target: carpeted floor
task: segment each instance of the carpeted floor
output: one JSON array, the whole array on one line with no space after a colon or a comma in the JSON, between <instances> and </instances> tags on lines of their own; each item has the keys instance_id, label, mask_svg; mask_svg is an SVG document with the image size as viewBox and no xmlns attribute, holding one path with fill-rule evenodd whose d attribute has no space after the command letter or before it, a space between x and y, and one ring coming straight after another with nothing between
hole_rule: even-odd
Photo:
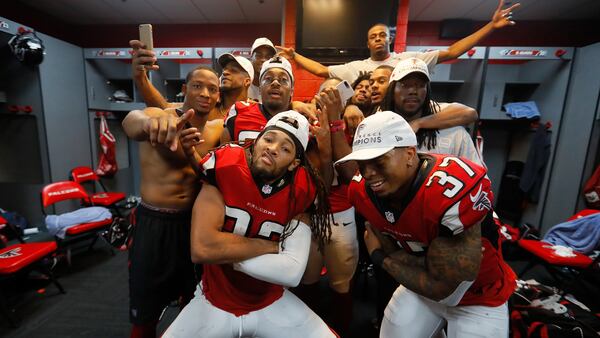
<instances>
[{"instance_id":1,"label":"carpeted floor","mask_svg":"<svg viewBox=\"0 0 600 338\"><path fill-rule=\"evenodd\" d=\"M111 256L106 247L98 243L96 249L73 256L72 266L68 268L64 262L58 265L55 271L67 294L60 294L54 285L49 284L47 280L24 279L18 280L4 280L0 285L4 294L8 296L22 322L20 328L12 329L4 317L0 316L0 337L54 338L77 337L128 337L130 327L128 321L127 252L116 252L116 256ZM354 319L351 329L352 337L369 338L378 336L377 331L370 322L375 316L374 302L376 290L376 284L373 277L364 273L357 276L354 292ZM175 305L167 309L158 327L159 334L164 331L176 316L179 310ZM535 269L527 275L546 283L547 279L542 269ZM514 263L517 272L522 263ZM326 290L326 281L322 280L322 288ZM326 296L322 302L328 302Z\"/></svg>"}]
</instances>

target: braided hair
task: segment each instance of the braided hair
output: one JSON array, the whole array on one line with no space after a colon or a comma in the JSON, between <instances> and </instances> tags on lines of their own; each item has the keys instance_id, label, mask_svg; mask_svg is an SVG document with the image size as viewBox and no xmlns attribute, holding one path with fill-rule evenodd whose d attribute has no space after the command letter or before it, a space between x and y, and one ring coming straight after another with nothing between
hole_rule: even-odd
<instances>
[{"instance_id":1,"label":"braided hair","mask_svg":"<svg viewBox=\"0 0 600 338\"><path fill-rule=\"evenodd\" d=\"M437 146L437 134L439 133L438 129L427 129L421 128L416 132L417 142L420 149L424 144L429 151ZM392 111L402 116L402 112L396 110L395 96L394 94L395 88L399 81L397 80L391 82L385 95L381 105L383 111ZM421 108L421 117L437 114L440 110L439 104L431 99L431 85L429 81L427 84L427 91L424 102Z\"/></svg>"}]
</instances>

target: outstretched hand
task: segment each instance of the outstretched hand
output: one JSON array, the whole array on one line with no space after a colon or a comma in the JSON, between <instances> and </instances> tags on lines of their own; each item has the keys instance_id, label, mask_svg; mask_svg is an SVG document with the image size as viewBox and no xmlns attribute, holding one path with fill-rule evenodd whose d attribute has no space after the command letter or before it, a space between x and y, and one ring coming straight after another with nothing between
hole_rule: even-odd
<instances>
[{"instance_id":1,"label":"outstretched hand","mask_svg":"<svg viewBox=\"0 0 600 338\"><path fill-rule=\"evenodd\" d=\"M144 130L148 136L150 142L153 147L159 144L165 145L167 147L172 151L176 151L178 147L178 132L182 130L185 125L192 119L195 113L193 109L190 109L179 117L169 114L158 117L149 117L144 126Z\"/></svg>"},{"instance_id":2,"label":"outstretched hand","mask_svg":"<svg viewBox=\"0 0 600 338\"><path fill-rule=\"evenodd\" d=\"M295 52L294 48L290 48L277 45L278 46L275 46L278 51L278 53L276 54L283 56L289 60L292 61L294 60Z\"/></svg>"},{"instance_id":3,"label":"outstretched hand","mask_svg":"<svg viewBox=\"0 0 600 338\"><path fill-rule=\"evenodd\" d=\"M512 11L516 8L520 6L520 3L513 4L513 5L505 9L501 9L504 5L505 0L500 0L497 8L493 15L491 20L493 28L497 28L496 29L511 25L516 25L515 21L512 21Z\"/></svg>"}]
</instances>

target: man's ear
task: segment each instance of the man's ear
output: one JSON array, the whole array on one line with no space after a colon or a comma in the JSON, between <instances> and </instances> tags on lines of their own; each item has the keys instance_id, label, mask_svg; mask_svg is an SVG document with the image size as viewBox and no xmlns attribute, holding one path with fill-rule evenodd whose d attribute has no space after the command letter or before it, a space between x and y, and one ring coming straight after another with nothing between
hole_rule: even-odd
<instances>
[{"instance_id":1,"label":"man's ear","mask_svg":"<svg viewBox=\"0 0 600 338\"><path fill-rule=\"evenodd\" d=\"M288 171L290 171L290 172L297 168L300 164L300 159L294 159L294 160L288 167Z\"/></svg>"},{"instance_id":2,"label":"man's ear","mask_svg":"<svg viewBox=\"0 0 600 338\"><path fill-rule=\"evenodd\" d=\"M244 79L244 86L245 88L249 88L251 86L252 82L253 81L249 78L251 77L248 77Z\"/></svg>"},{"instance_id":3,"label":"man's ear","mask_svg":"<svg viewBox=\"0 0 600 338\"><path fill-rule=\"evenodd\" d=\"M408 166L411 167L417 163L418 159L416 147L412 146L414 147L409 147L405 148L405 159Z\"/></svg>"},{"instance_id":4,"label":"man's ear","mask_svg":"<svg viewBox=\"0 0 600 338\"><path fill-rule=\"evenodd\" d=\"M187 92L187 86L184 82L184 84L182 84L181 90L184 95L185 96Z\"/></svg>"}]
</instances>

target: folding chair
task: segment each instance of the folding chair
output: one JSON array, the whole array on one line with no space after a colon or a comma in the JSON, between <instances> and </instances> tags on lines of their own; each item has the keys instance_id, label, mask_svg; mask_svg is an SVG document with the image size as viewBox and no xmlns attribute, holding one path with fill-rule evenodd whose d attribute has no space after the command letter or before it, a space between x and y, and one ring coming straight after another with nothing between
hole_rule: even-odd
<instances>
[{"instance_id":1,"label":"folding chair","mask_svg":"<svg viewBox=\"0 0 600 338\"><path fill-rule=\"evenodd\" d=\"M64 239L57 237L57 242L60 248L66 249L68 263L71 264L71 247L74 243L84 241L88 239L93 239L87 250L91 250L98 239L106 242L102 235L113 222L113 218L111 217L100 221L83 223L72 226L67 229ZM72 181L62 181L60 182L52 183L44 187L41 193L42 207L43 214L47 216L46 208L56 203L71 200L76 200L85 205L89 205L90 201L89 197L81 185ZM114 255L113 247L109 245L111 254Z\"/></svg>"},{"instance_id":2,"label":"folding chair","mask_svg":"<svg viewBox=\"0 0 600 338\"><path fill-rule=\"evenodd\" d=\"M100 177L89 167L85 166L81 166L72 169L70 175L73 181L80 184L87 182L98 183L102 189L102 192L90 194L90 200L91 204L99 206L104 206L113 210L118 216L122 217L122 216L116 204L126 198L125 193L119 192L108 192ZM95 184L94 187L94 192L95 191Z\"/></svg>"},{"instance_id":3,"label":"folding chair","mask_svg":"<svg viewBox=\"0 0 600 338\"><path fill-rule=\"evenodd\" d=\"M0 249L0 279L7 279L17 275L26 273L32 270L37 270L46 275L51 282L57 287L60 292L64 294L65 292L62 286L54 277L51 271L45 263L44 259L52 256L57 251L57 243L54 241L48 242L26 243L17 230L3 218L0 215L0 226L8 227L17 237L18 243L10 245L4 248ZM18 327L20 323L20 319L15 315L14 310L9 307L7 299L1 287L0 290L0 310L13 327Z\"/></svg>"}]
</instances>

